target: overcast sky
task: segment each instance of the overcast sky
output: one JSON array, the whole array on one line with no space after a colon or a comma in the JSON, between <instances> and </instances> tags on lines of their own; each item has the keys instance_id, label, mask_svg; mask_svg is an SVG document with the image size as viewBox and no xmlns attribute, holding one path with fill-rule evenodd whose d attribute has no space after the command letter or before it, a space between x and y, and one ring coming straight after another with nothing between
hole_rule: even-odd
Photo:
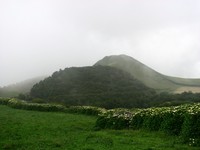
<instances>
[{"instance_id":1,"label":"overcast sky","mask_svg":"<svg viewBox=\"0 0 200 150\"><path fill-rule=\"evenodd\" d=\"M42 75L49 75L58 70L73 66L87 66L92 65L97 61L105 56L123 54L129 55L161 73L172 76L196 78L200 78L200 0L0 0L0 87L30 78Z\"/></svg>"}]
</instances>

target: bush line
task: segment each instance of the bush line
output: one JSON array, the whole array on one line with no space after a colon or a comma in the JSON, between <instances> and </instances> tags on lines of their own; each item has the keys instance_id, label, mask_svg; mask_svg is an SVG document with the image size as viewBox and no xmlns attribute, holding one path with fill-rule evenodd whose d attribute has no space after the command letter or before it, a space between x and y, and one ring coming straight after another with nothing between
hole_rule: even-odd
<instances>
[{"instance_id":1,"label":"bush line","mask_svg":"<svg viewBox=\"0 0 200 150\"><path fill-rule=\"evenodd\" d=\"M7 98L0 98L0 104L9 106L10 107L18 109L31 110L41 111L52 112L60 112L73 113L82 114L98 116L96 115L100 114L105 111L105 109L91 106L74 106L66 107L62 105L51 104L45 103L47 104L31 103L21 100L14 98L11 99Z\"/></svg>"},{"instance_id":2,"label":"bush line","mask_svg":"<svg viewBox=\"0 0 200 150\"><path fill-rule=\"evenodd\" d=\"M167 107L153 108L133 110L121 109L117 109L109 110L99 116L96 122L96 128L101 129L109 128L112 129L146 129L152 131L163 131L168 134L173 135L180 136L180 137L184 143L188 143L190 145L196 146L200 146L200 103L195 103L197 104L189 104L171 107Z\"/></svg>"}]
</instances>

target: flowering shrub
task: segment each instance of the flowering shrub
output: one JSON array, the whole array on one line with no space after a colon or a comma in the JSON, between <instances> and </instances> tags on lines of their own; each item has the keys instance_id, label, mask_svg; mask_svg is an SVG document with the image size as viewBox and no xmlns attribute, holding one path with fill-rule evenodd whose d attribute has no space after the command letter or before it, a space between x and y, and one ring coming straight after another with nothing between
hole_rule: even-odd
<instances>
[{"instance_id":1,"label":"flowering shrub","mask_svg":"<svg viewBox=\"0 0 200 150\"><path fill-rule=\"evenodd\" d=\"M66 108L66 112L73 113L84 114L91 115L95 115L96 116L105 112L106 110L102 108L91 106L73 106L69 107L67 110Z\"/></svg>"},{"instance_id":2,"label":"flowering shrub","mask_svg":"<svg viewBox=\"0 0 200 150\"><path fill-rule=\"evenodd\" d=\"M184 141L184 142L188 142L189 140L189 144L192 145L196 146L200 146L200 103L197 104L192 107L191 107L188 109L186 114L185 115L185 119L183 124L182 129L181 135Z\"/></svg>"},{"instance_id":3,"label":"flowering shrub","mask_svg":"<svg viewBox=\"0 0 200 150\"><path fill-rule=\"evenodd\" d=\"M13 98L8 101L8 106L9 106L13 108L23 109L28 110L46 111L64 111L66 108L64 106L60 105L44 104L32 103L28 103L25 101L20 100Z\"/></svg>"},{"instance_id":4,"label":"flowering shrub","mask_svg":"<svg viewBox=\"0 0 200 150\"><path fill-rule=\"evenodd\" d=\"M102 114L107 111L105 109L91 106L76 106L66 107L62 105L58 105L45 103L31 103L21 100L13 98L12 99L0 98L0 104L8 105L9 106L13 108L29 110L46 111L57 111L62 112L75 113L82 114L93 115L98 116L96 115Z\"/></svg>"},{"instance_id":5,"label":"flowering shrub","mask_svg":"<svg viewBox=\"0 0 200 150\"><path fill-rule=\"evenodd\" d=\"M9 98L1 98L0 96L0 104L4 105L8 105L7 104L9 100Z\"/></svg>"},{"instance_id":6,"label":"flowering shrub","mask_svg":"<svg viewBox=\"0 0 200 150\"><path fill-rule=\"evenodd\" d=\"M125 109L117 109L109 110L100 115L96 122L96 127L103 129L103 128L120 129L128 128L131 129L138 129L142 128L154 131L160 130L172 135L177 135L181 136L184 142L190 143L190 145L200 145L200 103L195 103L197 104L189 104L178 106L168 107L152 108L144 109L140 109L133 111Z\"/></svg>"},{"instance_id":7,"label":"flowering shrub","mask_svg":"<svg viewBox=\"0 0 200 150\"><path fill-rule=\"evenodd\" d=\"M128 128L130 123L131 118L133 117L133 113L129 110L127 109L123 109L117 108L119 109L113 109L106 111L105 111L99 115L99 117L96 122L96 127L103 128L119 129Z\"/></svg>"}]
</instances>

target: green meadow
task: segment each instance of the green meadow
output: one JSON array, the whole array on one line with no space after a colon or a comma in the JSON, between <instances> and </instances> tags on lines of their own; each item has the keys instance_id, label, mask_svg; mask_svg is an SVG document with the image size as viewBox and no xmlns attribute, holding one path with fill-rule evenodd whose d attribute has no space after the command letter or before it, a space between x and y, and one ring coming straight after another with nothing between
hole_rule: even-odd
<instances>
[{"instance_id":1,"label":"green meadow","mask_svg":"<svg viewBox=\"0 0 200 150\"><path fill-rule=\"evenodd\" d=\"M0 149L5 150L52 150L56 149L61 150L135 150L133 149L140 150L196 150L200 147L193 147L181 143L179 137L167 135L159 131L153 132L142 130L114 130L108 129L97 131L96 132L94 127L97 117L77 114L64 113L60 112L47 112L31 111L15 109L11 108L7 106L0 105Z\"/></svg>"}]
</instances>

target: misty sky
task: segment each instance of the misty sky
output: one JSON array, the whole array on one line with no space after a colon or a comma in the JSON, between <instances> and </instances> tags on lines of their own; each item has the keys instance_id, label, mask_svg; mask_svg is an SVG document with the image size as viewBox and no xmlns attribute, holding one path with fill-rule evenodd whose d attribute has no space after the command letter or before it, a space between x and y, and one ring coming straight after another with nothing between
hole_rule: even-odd
<instances>
[{"instance_id":1,"label":"misty sky","mask_svg":"<svg viewBox=\"0 0 200 150\"><path fill-rule=\"evenodd\" d=\"M43 75L49 75L58 70L73 66L87 66L92 65L97 61L105 56L123 54L129 55L161 73L172 76L200 78L200 0L0 0L0 87L30 78Z\"/></svg>"}]
</instances>

